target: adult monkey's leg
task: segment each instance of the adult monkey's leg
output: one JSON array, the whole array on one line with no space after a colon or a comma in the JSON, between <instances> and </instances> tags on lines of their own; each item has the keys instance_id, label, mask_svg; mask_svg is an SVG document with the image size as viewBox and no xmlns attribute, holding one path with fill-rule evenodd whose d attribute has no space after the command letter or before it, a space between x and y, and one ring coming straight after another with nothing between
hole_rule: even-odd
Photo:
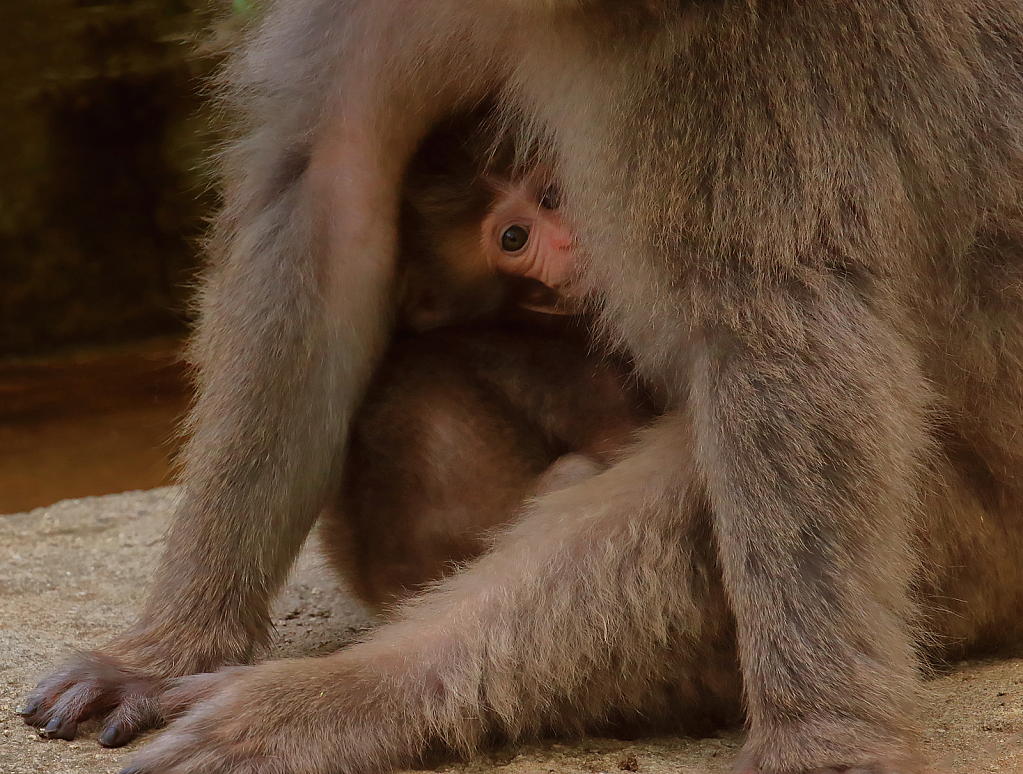
<instances>
[{"instance_id":1,"label":"adult monkey's leg","mask_svg":"<svg viewBox=\"0 0 1023 774\"><path fill-rule=\"evenodd\" d=\"M376 630L368 641L327 657L275 662L186 678L172 699L190 710L136 757L127 770L133 774L235 774L261 772L305 774L383 770L413 764L426 749L438 746L469 753L495 733L512 738L544 731L575 732L614 720L725 722L738 718L740 690L731 619L721 586L702 488L694 474L688 419L675 415L658 420L623 461L583 483L539 499L486 556L414 601L395 621Z\"/></svg>"},{"instance_id":2,"label":"adult monkey's leg","mask_svg":"<svg viewBox=\"0 0 1023 774\"><path fill-rule=\"evenodd\" d=\"M228 101L237 102L250 129L225 155L225 208L218 220L212 245L213 268L202 295L201 319L193 350L199 369L199 398L188 422L193 435L184 454L184 494L141 619L133 628L98 651L74 657L32 691L22 715L50 737L73 739L82 720L113 710L98 738L107 746L118 746L161 718L159 698L169 678L247 662L268 636L270 603L337 478L346 426L386 340L400 181L405 162L432 122L448 108L480 97L494 83L494 37L507 38L499 19L481 20L461 8L463 23L434 28L433 21L449 17L460 3L304 0L279 4L267 17L257 38L229 71Z\"/></svg>"},{"instance_id":3,"label":"adult monkey's leg","mask_svg":"<svg viewBox=\"0 0 1023 774\"><path fill-rule=\"evenodd\" d=\"M692 397L700 464L706 477L729 602L735 613L750 732L745 751L754 772L920 771L914 712L918 684L911 622L916 618L909 588L920 562L915 531L922 512L919 491L932 450L927 419L933 396L918 367L911 345L883 313L884 302L864 299L841 277L821 277L812 291L798 282L779 286L766 303L746 305L752 322L746 330L721 322L708 326L697 347Z\"/></svg>"}]
</instances>

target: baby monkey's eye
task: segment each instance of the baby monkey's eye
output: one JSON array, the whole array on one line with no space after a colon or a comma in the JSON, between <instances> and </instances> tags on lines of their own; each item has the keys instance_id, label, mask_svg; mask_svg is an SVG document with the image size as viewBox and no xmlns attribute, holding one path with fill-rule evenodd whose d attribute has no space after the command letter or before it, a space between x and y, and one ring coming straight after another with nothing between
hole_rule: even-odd
<instances>
[{"instance_id":1,"label":"baby monkey's eye","mask_svg":"<svg viewBox=\"0 0 1023 774\"><path fill-rule=\"evenodd\" d=\"M501 236L500 242L502 251L509 253L514 253L520 251L526 246L529 236L529 230L520 225L513 225L506 229Z\"/></svg>"}]
</instances>

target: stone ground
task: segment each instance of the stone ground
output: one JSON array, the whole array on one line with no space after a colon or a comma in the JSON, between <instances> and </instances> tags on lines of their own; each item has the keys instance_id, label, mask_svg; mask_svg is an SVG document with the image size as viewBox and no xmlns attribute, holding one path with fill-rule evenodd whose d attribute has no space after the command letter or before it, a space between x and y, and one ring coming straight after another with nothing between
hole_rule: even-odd
<instances>
[{"instance_id":1,"label":"stone ground","mask_svg":"<svg viewBox=\"0 0 1023 774\"><path fill-rule=\"evenodd\" d=\"M0 516L0 771L4 774L106 774L118 771L142 740L123 750L104 750L95 743L96 726L86 727L82 739L71 743L40 740L14 713L35 680L72 649L100 644L121 628L137 607L156 559L173 500L171 488L68 501L24 514ZM930 682L931 693L924 711L928 750L940 773L1023 772L1023 659L993 659L964 663ZM683 774L726 774L741 744L742 735L739 729L709 739L663 738L634 740L592 739L511 747L497 750L468 763L443 763L439 770L456 774L510 774L638 771ZM357 604L336 589L312 549L303 556L279 602L275 614L278 635L274 656L322 655L353 638L373 623Z\"/></svg>"}]
</instances>

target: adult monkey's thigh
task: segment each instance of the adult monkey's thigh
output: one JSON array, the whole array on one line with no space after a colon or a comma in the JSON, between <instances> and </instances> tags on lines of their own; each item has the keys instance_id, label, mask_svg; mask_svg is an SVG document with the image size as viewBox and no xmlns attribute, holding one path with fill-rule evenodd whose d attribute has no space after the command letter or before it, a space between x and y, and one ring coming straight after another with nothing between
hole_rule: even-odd
<instances>
[{"instance_id":1,"label":"adult monkey's thigh","mask_svg":"<svg viewBox=\"0 0 1023 774\"><path fill-rule=\"evenodd\" d=\"M22 710L26 720L54 738L74 738L79 721L113 710L99 736L102 744L116 747L160 719L159 698L170 678L248 662L266 641L270 629L269 604L336 482L347 425L388 336L400 181L405 164L422 136L443 113L480 97L497 82L491 53L506 35L486 19L467 30L432 26L436 19L457 19L460 3L426 2L412 4L426 18L419 23L404 2L282 2L269 11L259 36L230 64L226 100L241 107L242 134L223 156L224 208L216 222L211 251L212 266L201 295L201 319L191 352L199 370L199 397L188 423L192 436L184 455L184 496L140 621L104 648L73 658L37 687ZM476 58L438 64L437 56Z\"/></svg>"}]
</instances>

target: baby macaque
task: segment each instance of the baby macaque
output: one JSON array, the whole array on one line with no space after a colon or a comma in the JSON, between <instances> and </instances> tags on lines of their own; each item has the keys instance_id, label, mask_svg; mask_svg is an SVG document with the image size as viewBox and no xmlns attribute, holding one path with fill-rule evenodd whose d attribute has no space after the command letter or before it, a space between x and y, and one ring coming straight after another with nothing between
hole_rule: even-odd
<instances>
[{"instance_id":1,"label":"baby macaque","mask_svg":"<svg viewBox=\"0 0 1023 774\"><path fill-rule=\"evenodd\" d=\"M400 337L389 350L354 424L342 493L324 521L322 535L325 547L357 593L372 606L385 607L417 591L488 549L496 529L511 522L529 498L574 484L602 470L650 414L623 365L592 353L580 322L552 316L572 311L573 236L557 213L556 189L538 168L519 169L508 146L493 146L482 133L486 123L470 116L433 134L420 150L407 175L401 239L404 246L398 321L419 334ZM484 327L441 327L486 316L500 320Z\"/></svg>"},{"instance_id":2,"label":"baby macaque","mask_svg":"<svg viewBox=\"0 0 1023 774\"><path fill-rule=\"evenodd\" d=\"M372 606L385 607L415 592L489 549L497 529L513 521L528 499L577 483L603 470L630 441L635 430L652 416L624 364L589 351L586 343L557 318L546 325L512 322L440 328L421 334L400 337L389 350L352 428L343 486L338 500L325 514L321 536L326 549L358 595Z\"/></svg>"},{"instance_id":3,"label":"baby macaque","mask_svg":"<svg viewBox=\"0 0 1023 774\"><path fill-rule=\"evenodd\" d=\"M406 173L402 212L398 316L399 326L418 331L497 314L502 310L526 308L549 313L566 313L576 308L575 269L574 237L557 210L560 203L557 189L545 167L518 155L509 142L495 142L487 129L487 113L478 111L446 122L426 139Z\"/></svg>"}]
</instances>

